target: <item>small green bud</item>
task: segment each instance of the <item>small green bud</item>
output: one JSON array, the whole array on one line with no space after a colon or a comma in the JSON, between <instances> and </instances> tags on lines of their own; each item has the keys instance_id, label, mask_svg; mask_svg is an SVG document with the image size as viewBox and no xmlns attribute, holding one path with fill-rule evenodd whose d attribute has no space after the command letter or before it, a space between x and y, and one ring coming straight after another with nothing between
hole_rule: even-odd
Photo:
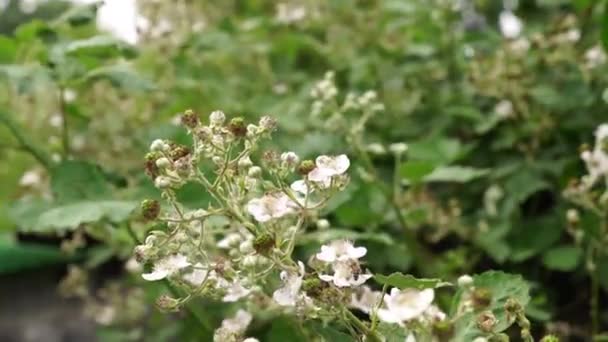
<instances>
[{"instance_id":1,"label":"small green bud","mask_svg":"<svg viewBox=\"0 0 608 342\"><path fill-rule=\"evenodd\" d=\"M553 335L546 335L539 341L542 342L559 342L560 340L557 336Z\"/></svg>"},{"instance_id":2,"label":"small green bud","mask_svg":"<svg viewBox=\"0 0 608 342\"><path fill-rule=\"evenodd\" d=\"M453 323L447 320L442 321L437 321L433 323L432 330L433 335L439 340L437 341L443 342L452 341L454 334L454 327Z\"/></svg>"},{"instance_id":3,"label":"small green bud","mask_svg":"<svg viewBox=\"0 0 608 342\"><path fill-rule=\"evenodd\" d=\"M245 136L247 132L247 128L244 119L241 117L238 117L231 119L227 127L228 129L234 136L239 137L243 137Z\"/></svg>"},{"instance_id":4,"label":"small green bud","mask_svg":"<svg viewBox=\"0 0 608 342\"><path fill-rule=\"evenodd\" d=\"M514 315L518 315L516 314L522 313L523 309L522 305L515 299L513 298L509 298L506 302L504 306L505 311L509 314Z\"/></svg>"},{"instance_id":5,"label":"small green bud","mask_svg":"<svg viewBox=\"0 0 608 342\"><path fill-rule=\"evenodd\" d=\"M275 244L275 240L273 236L269 234L264 233L256 237L253 243L253 247L257 253L258 253L262 255L268 255L272 248L273 248Z\"/></svg>"},{"instance_id":6,"label":"small green bud","mask_svg":"<svg viewBox=\"0 0 608 342\"><path fill-rule=\"evenodd\" d=\"M299 174L304 176L311 172L316 166L314 162L315 161L309 160L303 160L298 167L298 172Z\"/></svg>"},{"instance_id":7,"label":"small green bud","mask_svg":"<svg viewBox=\"0 0 608 342\"><path fill-rule=\"evenodd\" d=\"M157 218L160 212L161 206L160 208L160 203L156 200L145 199L141 204L141 209L143 216L146 220L153 220Z\"/></svg>"},{"instance_id":8,"label":"small green bud","mask_svg":"<svg viewBox=\"0 0 608 342\"><path fill-rule=\"evenodd\" d=\"M482 309L487 307L491 304L492 298L492 294L489 289L485 288L476 288L472 293L472 297L473 305L475 309Z\"/></svg>"}]
</instances>

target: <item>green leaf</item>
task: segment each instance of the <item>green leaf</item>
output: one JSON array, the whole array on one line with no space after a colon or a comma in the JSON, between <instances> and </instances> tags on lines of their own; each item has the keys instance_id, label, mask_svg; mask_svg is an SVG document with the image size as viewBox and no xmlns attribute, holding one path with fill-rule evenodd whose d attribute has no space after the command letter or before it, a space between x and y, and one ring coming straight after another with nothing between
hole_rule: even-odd
<instances>
[{"instance_id":1,"label":"green leaf","mask_svg":"<svg viewBox=\"0 0 608 342\"><path fill-rule=\"evenodd\" d=\"M82 161L72 161L68 160L61 163L51 169L51 189L57 201L63 203L87 199L96 199L109 197L111 193L111 188L105 178L100 168L96 165Z\"/></svg>"},{"instance_id":2,"label":"green leaf","mask_svg":"<svg viewBox=\"0 0 608 342\"><path fill-rule=\"evenodd\" d=\"M603 11L601 23L601 41L605 51L608 51L608 2L605 2L603 7Z\"/></svg>"},{"instance_id":3,"label":"green leaf","mask_svg":"<svg viewBox=\"0 0 608 342\"><path fill-rule=\"evenodd\" d=\"M400 272L396 272L387 276L379 274L374 275L374 279L379 283L383 285L393 286L400 289L413 288L421 290L423 289L444 287L445 286L451 286L452 284L448 282L445 282L439 279L434 279L416 278L411 275L405 275Z\"/></svg>"},{"instance_id":4,"label":"green leaf","mask_svg":"<svg viewBox=\"0 0 608 342\"><path fill-rule=\"evenodd\" d=\"M476 288L483 288L487 290L491 293L491 303L484 309L459 315L455 325L456 332L453 341L471 341L484 334L476 327L476 316L482 311L491 310L498 320L493 332L501 332L507 329L511 325L511 321L508 320L504 308L506 301L511 298L515 299L525 308L528 304L530 300L529 291L529 284L519 275L508 274L501 271L489 271L473 277L473 286ZM463 289L459 289L458 293L454 297L458 299L455 306L452 307L451 314L453 317L458 311L458 307L462 305L467 296L463 296Z\"/></svg>"},{"instance_id":5,"label":"green leaf","mask_svg":"<svg viewBox=\"0 0 608 342\"><path fill-rule=\"evenodd\" d=\"M432 173L435 168L435 164L431 162L427 161L419 160L413 160L403 163L400 167L400 175L412 183L420 183L424 177Z\"/></svg>"},{"instance_id":6,"label":"green leaf","mask_svg":"<svg viewBox=\"0 0 608 342\"><path fill-rule=\"evenodd\" d=\"M108 59L120 57L134 58L137 54L135 48L123 41L111 36L105 35L99 35L84 39L72 41L60 47L60 52L67 55L77 57L93 57L101 59Z\"/></svg>"},{"instance_id":7,"label":"green leaf","mask_svg":"<svg viewBox=\"0 0 608 342\"><path fill-rule=\"evenodd\" d=\"M543 258L543 264L548 268L554 270L567 272L576 269L580 262L582 255L582 251L579 247L573 246L560 246L551 249L544 253Z\"/></svg>"},{"instance_id":8,"label":"green leaf","mask_svg":"<svg viewBox=\"0 0 608 342\"><path fill-rule=\"evenodd\" d=\"M66 22L72 26L80 26L89 24L94 22L97 16L97 12L103 1L99 1L81 6L76 6L67 11L59 20L60 21Z\"/></svg>"},{"instance_id":9,"label":"green leaf","mask_svg":"<svg viewBox=\"0 0 608 342\"><path fill-rule=\"evenodd\" d=\"M128 64L123 63L107 66L99 67L92 70L85 76L85 80L95 82L93 81L106 80L108 81L114 86L123 90L139 92L149 91L155 89L154 83L140 75Z\"/></svg>"},{"instance_id":10,"label":"green leaf","mask_svg":"<svg viewBox=\"0 0 608 342\"><path fill-rule=\"evenodd\" d=\"M57 230L72 230L85 223L90 223L97 222L104 219L117 223L126 220L137 206L137 202L127 201L84 201L53 208L42 213L38 218L36 222L28 231L45 232Z\"/></svg>"},{"instance_id":11,"label":"green leaf","mask_svg":"<svg viewBox=\"0 0 608 342\"><path fill-rule=\"evenodd\" d=\"M458 166L446 166L437 168L432 172L425 177L424 176L424 181L429 182L450 182L465 183L470 181L484 176L488 174L490 170L484 169L478 169L470 167Z\"/></svg>"},{"instance_id":12,"label":"green leaf","mask_svg":"<svg viewBox=\"0 0 608 342\"><path fill-rule=\"evenodd\" d=\"M432 162L436 165L445 165L453 162L467 154L470 149L470 147L464 145L459 141L455 139L445 138L434 138L409 144L408 155L411 160L424 160Z\"/></svg>"},{"instance_id":13,"label":"green leaf","mask_svg":"<svg viewBox=\"0 0 608 342\"><path fill-rule=\"evenodd\" d=\"M321 230L307 233L300 237L297 241L298 244L304 244L314 242L324 243L338 239L359 240L364 240L373 241L387 245L393 245L395 242L393 238L388 234L380 232L359 232L348 229L328 229L326 230Z\"/></svg>"},{"instance_id":14,"label":"green leaf","mask_svg":"<svg viewBox=\"0 0 608 342\"><path fill-rule=\"evenodd\" d=\"M397 342L406 341L409 334L407 328L401 326L396 324L391 324L380 322L378 325L377 330L386 340L388 342Z\"/></svg>"}]
</instances>

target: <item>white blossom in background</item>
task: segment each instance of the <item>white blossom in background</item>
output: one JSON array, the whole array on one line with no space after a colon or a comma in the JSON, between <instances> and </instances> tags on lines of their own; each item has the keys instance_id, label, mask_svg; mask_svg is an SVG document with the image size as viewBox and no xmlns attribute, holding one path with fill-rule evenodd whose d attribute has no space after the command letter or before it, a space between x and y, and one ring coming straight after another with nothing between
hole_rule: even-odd
<instances>
[{"instance_id":1,"label":"white blossom in background","mask_svg":"<svg viewBox=\"0 0 608 342\"><path fill-rule=\"evenodd\" d=\"M591 150L583 151L581 154L581 159L585 162L588 173L582 179L583 186L589 188L595 184L602 177L608 177L608 153L607 149L608 141L608 124L602 124L597 128L595 133L596 139L594 148Z\"/></svg>"},{"instance_id":2,"label":"white blossom in background","mask_svg":"<svg viewBox=\"0 0 608 342\"><path fill-rule=\"evenodd\" d=\"M368 286L361 286L358 292L352 293L351 296L350 307L355 308L369 315L380 300L382 293L378 291L374 291Z\"/></svg>"},{"instance_id":3,"label":"white blossom in background","mask_svg":"<svg viewBox=\"0 0 608 342\"><path fill-rule=\"evenodd\" d=\"M222 299L223 302L235 302L247 296L251 293L251 289L246 289L239 281L235 281L227 287L227 292Z\"/></svg>"},{"instance_id":4,"label":"white blossom in background","mask_svg":"<svg viewBox=\"0 0 608 342\"><path fill-rule=\"evenodd\" d=\"M279 3L276 7L276 19L279 23L286 24L290 24L304 20L307 14L307 11L305 6L293 3Z\"/></svg>"},{"instance_id":5,"label":"white blossom in background","mask_svg":"<svg viewBox=\"0 0 608 342\"><path fill-rule=\"evenodd\" d=\"M273 298L279 305L284 306L295 306L299 299L306 296L306 295L300 292L303 280L305 273L305 268L302 262L298 261L299 273L284 271L281 272L280 277L284 286L274 291Z\"/></svg>"},{"instance_id":6,"label":"white blossom in background","mask_svg":"<svg viewBox=\"0 0 608 342\"><path fill-rule=\"evenodd\" d=\"M502 119L506 119L512 117L514 114L514 110L512 102L509 100L500 100L496 105L494 109L494 111L499 118Z\"/></svg>"},{"instance_id":7,"label":"white blossom in background","mask_svg":"<svg viewBox=\"0 0 608 342\"><path fill-rule=\"evenodd\" d=\"M352 242L345 240L338 240L334 241L328 245L321 246L321 251L315 255L317 259L325 262L332 263L336 261L341 261L356 260L366 255L367 251L366 247L355 247Z\"/></svg>"},{"instance_id":8,"label":"white blossom in background","mask_svg":"<svg viewBox=\"0 0 608 342\"><path fill-rule=\"evenodd\" d=\"M518 37L521 33L523 29L523 23L520 18L515 15L512 11L508 10L503 10L499 15L499 26L501 33L505 38L510 39L514 39Z\"/></svg>"},{"instance_id":9,"label":"white blossom in background","mask_svg":"<svg viewBox=\"0 0 608 342\"><path fill-rule=\"evenodd\" d=\"M272 194L267 194L260 198L255 198L249 201L247 205L247 211L259 222L267 222L271 220L280 218L293 212L296 206L296 205L285 193L270 193Z\"/></svg>"},{"instance_id":10,"label":"white blossom in background","mask_svg":"<svg viewBox=\"0 0 608 342\"><path fill-rule=\"evenodd\" d=\"M176 255L172 255L159 260L153 266L153 271L149 273L142 274L142 278L149 281L153 281L160 280L172 275L181 270L191 265L188 261L186 256L178 254Z\"/></svg>"},{"instance_id":11,"label":"white blossom in background","mask_svg":"<svg viewBox=\"0 0 608 342\"><path fill-rule=\"evenodd\" d=\"M29 170L24 173L20 179L19 184L24 187L33 187L41 183L42 179L42 177L40 171L36 170Z\"/></svg>"},{"instance_id":12,"label":"white blossom in background","mask_svg":"<svg viewBox=\"0 0 608 342\"><path fill-rule=\"evenodd\" d=\"M594 68L606 63L607 58L603 48L599 45L596 45L585 52L584 56L585 60L585 64L589 69Z\"/></svg>"},{"instance_id":13,"label":"white blossom in background","mask_svg":"<svg viewBox=\"0 0 608 342\"><path fill-rule=\"evenodd\" d=\"M382 320L388 323L395 323L402 324L413 319L419 318L430 307L434 299L434 290L432 289L419 290L415 289L410 289L400 290L396 288L392 288L390 294L384 295L384 303L387 307L378 309L378 317Z\"/></svg>"},{"instance_id":14,"label":"white blossom in background","mask_svg":"<svg viewBox=\"0 0 608 342\"><path fill-rule=\"evenodd\" d=\"M324 155L317 157L315 162L316 166L312 171L308 173L309 180L316 182L325 182L335 176L343 175L348 169L350 165L350 161L348 157L344 154L336 156L328 156Z\"/></svg>"}]
</instances>

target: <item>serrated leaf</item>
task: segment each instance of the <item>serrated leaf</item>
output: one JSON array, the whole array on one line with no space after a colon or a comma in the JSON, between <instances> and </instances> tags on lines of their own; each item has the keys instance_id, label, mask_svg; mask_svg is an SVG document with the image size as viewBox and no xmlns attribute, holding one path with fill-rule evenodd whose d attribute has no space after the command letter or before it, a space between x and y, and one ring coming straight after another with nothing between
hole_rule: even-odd
<instances>
[{"instance_id":1,"label":"serrated leaf","mask_svg":"<svg viewBox=\"0 0 608 342\"><path fill-rule=\"evenodd\" d=\"M512 298L516 300L525 308L530 300L528 283L519 275L508 274L501 271L488 271L473 277L473 286L476 288L483 288L487 290L491 293L491 300L488 306L480 310L459 315L455 325L455 335L452 340L459 341L471 341L484 334L476 327L476 317L482 311L491 310L497 319L493 332L501 332L507 329L511 325L511 321L507 319L506 313L504 309L505 304L508 299ZM459 289L455 296L458 300L451 310L452 317L458 312L457 308L463 305L462 300L466 300L467 296L463 296L463 289Z\"/></svg>"},{"instance_id":2,"label":"serrated leaf","mask_svg":"<svg viewBox=\"0 0 608 342\"><path fill-rule=\"evenodd\" d=\"M51 189L57 201L65 203L87 199L91 199L108 198L111 192L111 189L100 168L96 165L82 161L68 161L63 162L56 166L51 171Z\"/></svg>"},{"instance_id":3,"label":"serrated leaf","mask_svg":"<svg viewBox=\"0 0 608 342\"><path fill-rule=\"evenodd\" d=\"M448 282L445 282L439 279L416 278L411 275L405 275L400 272L396 272L387 276L379 274L374 275L374 279L380 284L395 287L400 289L413 288L421 290L423 289L444 287L445 286L451 286L452 284Z\"/></svg>"},{"instance_id":4,"label":"serrated leaf","mask_svg":"<svg viewBox=\"0 0 608 342\"><path fill-rule=\"evenodd\" d=\"M85 223L91 223L100 221L106 219L112 222L121 222L127 219L131 213L137 206L137 202L127 201L84 201L71 204L55 207L44 212L39 216L36 222L28 231L43 232L58 230L72 230Z\"/></svg>"},{"instance_id":5,"label":"serrated leaf","mask_svg":"<svg viewBox=\"0 0 608 342\"><path fill-rule=\"evenodd\" d=\"M484 176L488 174L490 170L484 169L477 169L472 167L456 166L445 166L434 169L431 173L424 177L424 181L429 182L448 182L465 183L470 181Z\"/></svg>"},{"instance_id":6,"label":"serrated leaf","mask_svg":"<svg viewBox=\"0 0 608 342\"><path fill-rule=\"evenodd\" d=\"M155 88L154 84L149 80L141 76L127 64L116 64L114 65L99 67L90 71L84 78L88 81L108 80L113 86L129 91L149 91Z\"/></svg>"},{"instance_id":7,"label":"serrated leaf","mask_svg":"<svg viewBox=\"0 0 608 342\"><path fill-rule=\"evenodd\" d=\"M545 266L550 269L555 270L567 272L576 269L581 259L582 255L582 251L579 247L573 246L560 246L551 249L545 252L542 259Z\"/></svg>"}]
</instances>

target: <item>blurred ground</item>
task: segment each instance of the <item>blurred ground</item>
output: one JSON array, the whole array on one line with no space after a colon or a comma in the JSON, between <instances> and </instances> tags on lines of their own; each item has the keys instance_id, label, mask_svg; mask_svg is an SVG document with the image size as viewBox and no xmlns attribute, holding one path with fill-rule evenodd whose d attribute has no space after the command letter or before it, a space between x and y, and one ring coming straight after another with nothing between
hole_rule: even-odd
<instances>
[{"instance_id":1,"label":"blurred ground","mask_svg":"<svg viewBox=\"0 0 608 342\"><path fill-rule=\"evenodd\" d=\"M38 270L16 274L0 276L0 342L70 342L95 341L94 324L82 315L82 304L78 301L60 297L57 291L56 286L63 272L61 268L48 268L44 270Z\"/></svg>"}]
</instances>

